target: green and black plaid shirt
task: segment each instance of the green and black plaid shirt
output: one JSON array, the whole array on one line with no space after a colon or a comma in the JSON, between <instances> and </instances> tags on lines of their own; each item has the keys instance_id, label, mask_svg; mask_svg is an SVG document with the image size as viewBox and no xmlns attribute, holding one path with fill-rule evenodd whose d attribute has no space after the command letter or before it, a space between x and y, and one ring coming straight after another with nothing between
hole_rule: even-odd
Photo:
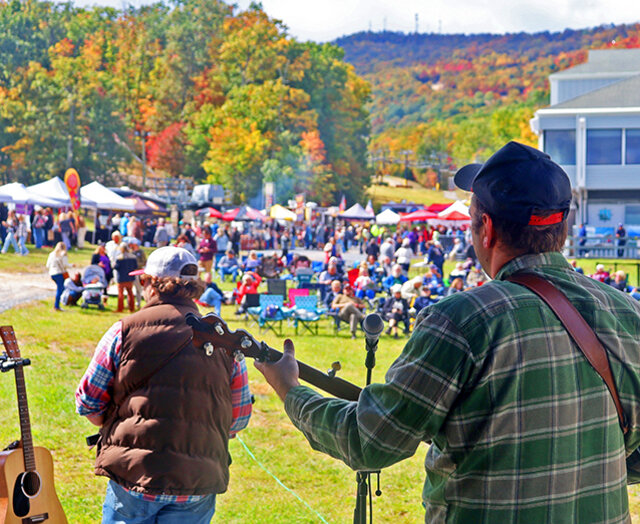
<instances>
[{"instance_id":1,"label":"green and black plaid shirt","mask_svg":"<svg viewBox=\"0 0 640 524\"><path fill-rule=\"evenodd\" d=\"M354 469L383 468L414 454L420 442L433 440L425 461L427 473L423 494L427 522L510 523L542 523L624 522L629 520L625 455L640 445L640 304L618 290L576 273L559 253L520 256L504 266L494 280L469 292L454 294L427 309L402 353L387 372L385 384L373 384L364 389L358 403L324 398L305 386L293 388L286 397L285 408L292 421L304 433L313 448L340 459ZM507 275L525 269L542 275L564 292L594 329L609 352L612 370L631 429L624 439L610 393L549 308L531 292L518 285L503 280Z\"/></svg>"}]
</instances>

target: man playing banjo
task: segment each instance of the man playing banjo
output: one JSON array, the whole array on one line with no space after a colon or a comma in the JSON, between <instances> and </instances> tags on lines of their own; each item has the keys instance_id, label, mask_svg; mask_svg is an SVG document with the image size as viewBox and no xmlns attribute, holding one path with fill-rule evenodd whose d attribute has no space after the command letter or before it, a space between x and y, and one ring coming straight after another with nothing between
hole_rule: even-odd
<instances>
[{"instance_id":1,"label":"man playing banjo","mask_svg":"<svg viewBox=\"0 0 640 524\"><path fill-rule=\"evenodd\" d=\"M385 383L366 386L357 402L329 399L299 384L293 342L285 341L283 358L275 363L255 363L284 402L286 412L314 448L339 459L357 471L383 468L413 455L421 442L432 442L425 460L427 473L423 493L426 522L630 522L625 457L640 445L640 305L621 292L575 272L560 252L565 242L571 189L567 175L545 153L511 141L483 164L467 165L456 174L456 185L473 193L471 208L473 244L484 270L493 280L480 287L448 297L422 311L413 335L386 374ZM574 304L605 348L623 412L619 418L612 394L550 308L529 289L508 279L521 272L532 273L550 283Z\"/></svg>"}]
</instances>

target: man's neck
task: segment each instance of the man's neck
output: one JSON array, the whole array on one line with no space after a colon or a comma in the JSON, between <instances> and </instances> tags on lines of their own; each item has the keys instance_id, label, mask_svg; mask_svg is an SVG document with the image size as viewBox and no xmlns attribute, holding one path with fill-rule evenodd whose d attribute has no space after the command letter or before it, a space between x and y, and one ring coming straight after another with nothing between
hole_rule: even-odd
<instances>
[{"instance_id":1,"label":"man's neck","mask_svg":"<svg viewBox=\"0 0 640 524\"><path fill-rule=\"evenodd\" d=\"M524 254L524 251L514 251L507 248L500 242L491 252L488 261L487 267L483 266L488 275L493 279L502 267L518 256Z\"/></svg>"}]
</instances>

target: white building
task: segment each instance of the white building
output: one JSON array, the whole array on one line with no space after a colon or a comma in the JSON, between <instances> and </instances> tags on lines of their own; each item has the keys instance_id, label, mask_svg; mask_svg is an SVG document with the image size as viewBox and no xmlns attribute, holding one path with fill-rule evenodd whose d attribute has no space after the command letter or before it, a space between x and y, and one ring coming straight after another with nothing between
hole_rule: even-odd
<instances>
[{"instance_id":1,"label":"white building","mask_svg":"<svg viewBox=\"0 0 640 524\"><path fill-rule=\"evenodd\" d=\"M619 50L590 50L587 63L550 75L551 93L551 106L537 111L531 122L532 129L539 137L539 148L547 153L564 168L570 178L574 192L575 222L589 224L601 233L622 223L640 231L640 49Z\"/></svg>"}]
</instances>

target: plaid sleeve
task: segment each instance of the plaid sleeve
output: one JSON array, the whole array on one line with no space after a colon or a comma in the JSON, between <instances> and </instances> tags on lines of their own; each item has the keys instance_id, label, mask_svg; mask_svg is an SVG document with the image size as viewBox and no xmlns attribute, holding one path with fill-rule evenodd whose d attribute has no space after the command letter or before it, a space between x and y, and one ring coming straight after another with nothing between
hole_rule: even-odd
<instances>
[{"instance_id":1,"label":"plaid sleeve","mask_svg":"<svg viewBox=\"0 0 640 524\"><path fill-rule=\"evenodd\" d=\"M96 347L93 357L86 372L80 382L75 394L77 412L81 415L98 414L103 413L111 399L111 389L113 385L115 372L119 364L121 345L122 322L118 321L105 333Z\"/></svg>"},{"instance_id":2,"label":"plaid sleeve","mask_svg":"<svg viewBox=\"0 0 640 524\"><path fill-rule=\"evenodd\" d=\"M230 384L232 395L232 423L229 432L229 437L234 437L236 434L247 426L252 412L252 400L248 382L248 375L245 360L234 363Z\"/></svg>"},{"instance_id":3,"label":"plaid sleeve","mask_svg":"<svg viewBox=\"0 0 640 524\"><path fill-rule=\"evenodd\" d=\"M324 397L305 386L296 386L289 391L285 399L285 410L296 427L302 431L313 448L343 461L354 470L384 468L413 455L419 444L437 434L460 391L461 384L473 363L466 342L444 316L431 314L426 322L421 322L399 357L387 372L385 384L375 383L364 388L357 402Z\"/></svg>"}]
</instances>

